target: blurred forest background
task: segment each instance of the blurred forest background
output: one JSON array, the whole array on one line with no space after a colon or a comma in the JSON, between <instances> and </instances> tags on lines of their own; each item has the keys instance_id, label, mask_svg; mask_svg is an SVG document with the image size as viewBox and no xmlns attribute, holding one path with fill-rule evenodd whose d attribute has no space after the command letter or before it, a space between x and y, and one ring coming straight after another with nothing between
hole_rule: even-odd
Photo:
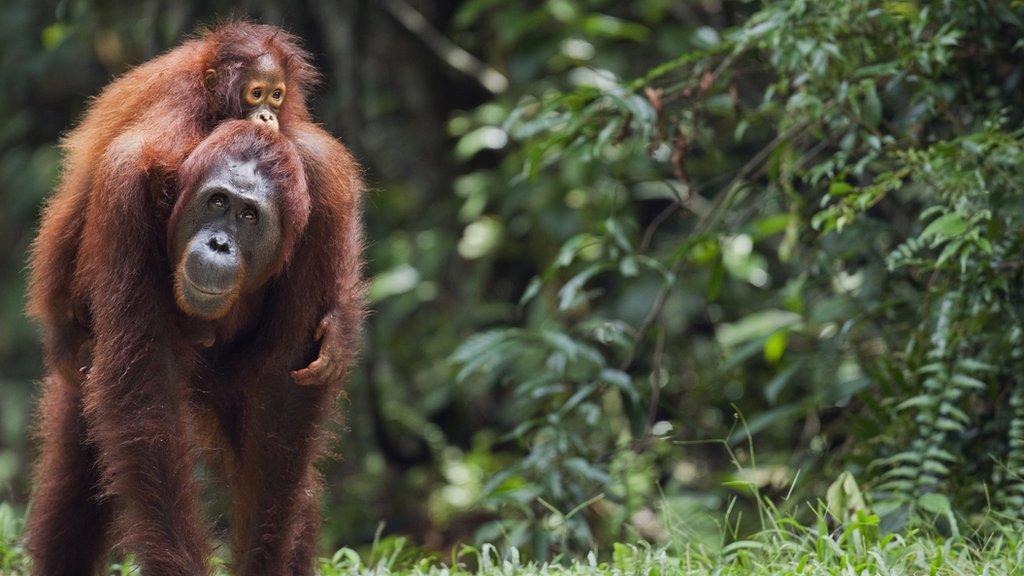
<instances>
[{"instance_id":1,"label":"blurred forest background","mask_svg":"<svg viewBox=\"0 0 1024 576\"><path fill-rule=\"evenodd\" d=\"M512 544L536 559L638 539L664 544L700 542L714 548L755 527L766 500L809 520L808 502L826 501L835 517L873 511L888 530L926 520L953 534L988 517L1016 520L1024 503L1024 360L1022 353L1024 10L1020 1L980 0L564 0L194 1L5 0L0 11L0 449L0 499L23 509L30 493L31 413L42 366L37 330L24 317L25 259L42 203L55 183L60 157L57 141L110 79L220 19L245 17L282 26L303 38L325 80L313 100L314 115L364 162L371 190L366 203L372 310L362 358L340 406L348 420L336 446L342 457L322 466L327 478L325 548L371 542L379 526L428 550L445 550L456 542Z\"/></svg>"}]
</instances>

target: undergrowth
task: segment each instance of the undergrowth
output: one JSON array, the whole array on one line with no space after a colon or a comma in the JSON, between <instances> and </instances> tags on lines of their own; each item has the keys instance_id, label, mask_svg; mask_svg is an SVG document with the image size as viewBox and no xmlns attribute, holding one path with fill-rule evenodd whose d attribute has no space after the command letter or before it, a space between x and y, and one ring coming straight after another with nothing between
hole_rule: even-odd
<instances>
[{"instance_id":1,"label":"undergrowth","mask_svg":"<svg viewBox=\"0 0 1024 576\"><path fill-rule=\"evenodd\" d=\"M344 548L318 562L320 576L405 574L410 575L575 575L580 574L729 575L852 575L856 574L1001 575L1024 574L1024 545L1015 531L999 529L943 539L927 528L883 535L876 515L860 512L839 527L823 503L815 525L804 526L788 515L768 515L766 528L747 538L734 541L713 550L686 541L681 532L670 545L657 548L644 544L615 544L611 550L591 552L581 558L561 558L548 563L523 562L515 548L502 552L490 544L477 547L465 546L446 557L417 550L400 537L379 538L367 551ZM23 521L7 504L0 504L0 576L28 575L27 560L19 541ZM115 576L138 574L138 568L129 561L111 565L108 574ZM227 568L219 561L216 576L228 576Z\"/></svg>"}]
</instances>

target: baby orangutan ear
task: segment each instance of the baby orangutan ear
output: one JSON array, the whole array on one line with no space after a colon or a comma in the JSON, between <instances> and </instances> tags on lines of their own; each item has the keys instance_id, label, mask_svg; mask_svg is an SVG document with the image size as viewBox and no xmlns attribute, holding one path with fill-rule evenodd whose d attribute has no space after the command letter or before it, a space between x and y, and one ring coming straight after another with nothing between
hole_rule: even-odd
<instances>
[{"instance_id":1,"label":"baby orangutan ear","mask_svg":"<svg viewBox=\"0 0 1024 576\"><path fill-rule=\"evenodd\" d=\"M205 71L204 76L203 82L206 89L211 92L215 91L217 78L217 73L215 69L211 68Z\"/></svg>"}]
</instances>

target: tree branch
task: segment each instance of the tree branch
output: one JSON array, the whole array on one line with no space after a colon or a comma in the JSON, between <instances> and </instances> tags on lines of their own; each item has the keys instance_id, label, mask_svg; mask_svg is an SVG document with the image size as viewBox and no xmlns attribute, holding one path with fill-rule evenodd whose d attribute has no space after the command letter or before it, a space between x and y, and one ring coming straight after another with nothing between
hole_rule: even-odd
<instances>
[{"instance_id":1,"label":"tree branch","mask_svg":"<svg viewBox=\"0 0 1024 576\"><path fill-rule=\"evenodd\" d=\"M477 80L483 87L493 94L501 94L508 89L509 81L503 74L458 46L439 31L418 11L405 0L381 0L381 5L403 26L420 40L443 61L454 69Z\"/></svg>"}]
</instances>

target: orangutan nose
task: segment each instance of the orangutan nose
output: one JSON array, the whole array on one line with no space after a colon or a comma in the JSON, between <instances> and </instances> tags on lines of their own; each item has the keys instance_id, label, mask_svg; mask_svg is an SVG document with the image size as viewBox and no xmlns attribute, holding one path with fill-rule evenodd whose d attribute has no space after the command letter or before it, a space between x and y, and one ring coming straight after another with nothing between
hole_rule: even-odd
<instances>
[{"instance_id":1,"label":"orangutan nose","mask_svg":"<svg viewBox=\"0 0 1024 576\"><path fill-rule=\"evenodd\" d=\"M230 254L231 252L230 244L226 238L220 235L214 235L208 240L208 245L213 251L226 254Z\"/></svg>"},{"instance_id":2,"label":"orangutan nose","mask_svg":"<svg viewBox=\"0 0 1024 576\"><path fill-rule=\"evenodd\" d=\"M277 131L279 127L277 116L273 111L266 109L258 109L251 114L250 119L257 124L266 126L275 131Z\"/></svg>"}]
</instances>

